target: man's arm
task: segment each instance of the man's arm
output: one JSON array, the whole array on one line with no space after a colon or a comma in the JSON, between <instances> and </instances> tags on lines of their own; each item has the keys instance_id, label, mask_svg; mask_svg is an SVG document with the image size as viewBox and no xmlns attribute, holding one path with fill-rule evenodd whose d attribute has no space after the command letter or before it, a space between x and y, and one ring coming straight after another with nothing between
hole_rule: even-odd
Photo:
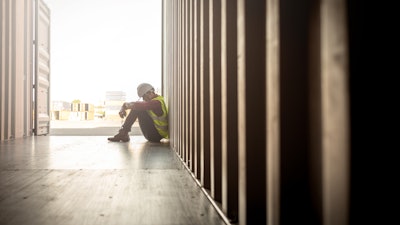
<instances>
[{"instance_id":1,"label":"man's arm","mask_svg":"<svg viewBox=\"0 0 400 225\"><path fill-rule=\"evenodd\" d=\"M119 115L123 118L121 115L121 114L125 114L126 116L125 110L129 109L134 110L144 111L147 110L151 110L156 114L160 116L163 112L162 109L161 104L159 101L155 100L151 100L151 101L146 102L144 101L130 102L126 102L122 105Z\"/></svg>"},{"instance_id":2,"label":"man's arm","mask_svg":"<svg viewBox=\"0 0 400 225\"><path fill-rule=\"evenodd\" d=\"M135 103L136 102L125 102L122 106L122 108L126 110L127 109L132 109Z\"/></svg>"}]
</instances>

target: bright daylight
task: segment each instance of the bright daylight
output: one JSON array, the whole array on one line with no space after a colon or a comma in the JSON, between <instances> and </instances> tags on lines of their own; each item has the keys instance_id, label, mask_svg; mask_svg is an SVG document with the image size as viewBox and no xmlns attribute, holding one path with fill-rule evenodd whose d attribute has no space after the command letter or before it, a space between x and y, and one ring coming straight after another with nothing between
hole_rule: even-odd
<instances>
[{"instance_id":1,"label":"bright daylight","mask_svg":"<svg viewBox=\"0 0 400 225\"><path fill-rule=\"evenodd\" d=\"M137 85L144 82L151 83L159 93L160 92L161 82L161 0L45 0L50 10L51 39L50 48L51 59L50 69L51 126L53 134L57 135L57 128L65 128L84 123L84 127L90 127L93 121L101 121L112 126L119 126L122 120L118 115L118 110L124 101L138 101L136 90Z\"/></svg>"}]
</instances>

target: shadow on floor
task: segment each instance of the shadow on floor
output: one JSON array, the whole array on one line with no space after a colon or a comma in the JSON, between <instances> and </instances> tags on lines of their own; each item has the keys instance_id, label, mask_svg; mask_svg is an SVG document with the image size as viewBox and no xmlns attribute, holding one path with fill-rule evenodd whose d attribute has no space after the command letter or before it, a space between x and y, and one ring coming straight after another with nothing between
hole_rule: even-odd
<instances>
[{"instance_id":1,"label":"shadow on floor","mask_svg":"<svg viewBox=\"0 0 400 225\"><path fill-rule=\"evenodd\" d=\"M0 143L0 224L38 224L42 225L75 224L155 224L159 225L166 224L226 224L189 173L184 167L177 155L167 144L147 142L143 136L131 136L131 141L124 143L107 142L106 136L34 136Z\"/></svg>"}]
</instances>

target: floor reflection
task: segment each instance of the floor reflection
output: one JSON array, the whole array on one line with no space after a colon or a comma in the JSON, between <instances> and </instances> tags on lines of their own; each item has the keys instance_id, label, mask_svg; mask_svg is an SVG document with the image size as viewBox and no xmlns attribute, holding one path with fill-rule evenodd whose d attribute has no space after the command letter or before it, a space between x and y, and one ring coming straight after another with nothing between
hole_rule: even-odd
<instances>
[{"instance_id":1,"label":"floor reflection","mask_svg":"<svg viewBox=\"0 0 400 225\"><path fill-rule=\"evenodd\" d=\"M131 136L131 141L124 143L107 142L107 137L99 136L92 136L89 138L85 136L38 136L29 138L5 142L1 144L0 161L1 168L15 169L19 168L40 169L148 169L153 167L160 168L172 167L169 163L177 161L175 153L170 149L168 144L156 143L150 143L142 136ZM179 167L175 162L173 168Z\"/></svg>"}]
</instances>

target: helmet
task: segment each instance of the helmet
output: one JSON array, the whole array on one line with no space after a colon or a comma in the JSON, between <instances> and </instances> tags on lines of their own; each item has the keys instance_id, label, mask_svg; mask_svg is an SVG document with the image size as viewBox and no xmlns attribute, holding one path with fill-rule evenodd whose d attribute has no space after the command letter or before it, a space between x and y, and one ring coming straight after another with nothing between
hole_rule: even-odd
<instances>
[{"instance_id":1,"label":"helmet","mask_svg":"<svg viewBox=\"0 0 400 225\"><path fill-rule=\"evenodd\" d=\"M139 97L143 97L144 94L151 90L155 91L154 90L154 87L151 85L147 83L143 83L139 85L138 85L137 89L137 93Z\"/></svg>"}]
</instances>

